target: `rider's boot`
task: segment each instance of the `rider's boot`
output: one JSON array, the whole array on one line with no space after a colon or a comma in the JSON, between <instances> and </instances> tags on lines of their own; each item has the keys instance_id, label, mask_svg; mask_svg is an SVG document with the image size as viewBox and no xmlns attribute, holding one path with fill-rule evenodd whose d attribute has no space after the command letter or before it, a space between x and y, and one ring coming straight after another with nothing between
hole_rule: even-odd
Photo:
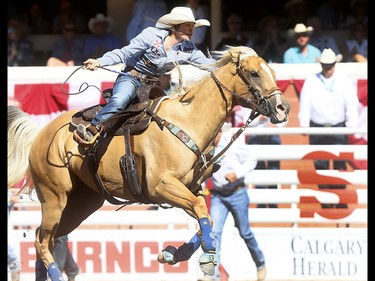
<instances>
[{"instance_id":1,"label":"rider's boot","mask_svg":"<svg viewBox=\"0 0 375 281\"><path fill-rule=\"evenodd\" d=\"M102 127L98 125L94 125L90 124L90 125L86 127L85 125L81 124L79 124L76 129L74 133L75 138L78 143L84 145L89 145L93 144L95 140L99 137L101 132L104 131Z\"/></svg>"}]
</instances>

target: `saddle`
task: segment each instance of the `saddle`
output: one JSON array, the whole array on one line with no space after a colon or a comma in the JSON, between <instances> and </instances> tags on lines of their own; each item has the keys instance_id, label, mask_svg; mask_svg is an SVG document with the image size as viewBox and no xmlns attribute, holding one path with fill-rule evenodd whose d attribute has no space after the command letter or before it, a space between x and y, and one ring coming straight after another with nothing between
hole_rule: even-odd
<instances>
[{"instance_id":1,"label":"saddle","mask_svg":"<svg viewBox=\"0 0 375 281\"><path fill-rule=\"evenodd\" d=\"M139 180L137 160L132 152L131 146L130 135L143 132L154 119L162 131L163 125L161 119L156 114L157 109L163 100L169 98L161 87L156 85L146 84L138 88L136 93L136 97L126 109L117 113L100 124L107 128L105 132L106 136L120 135L124 135L125 139L125 154L120 159L121 166L130 189L137 200L142 203L150 203L142 193L141 185ZM90 171L94 174L94 180L99 189L110 203L120 205L120 204L127 205L129 202L119 200L113 197L105 188L97 172L98 166L96 155L99 140L96 140L93 146L89 147L86 151L89 162ZM99 104L84 109L74 114L71 119L71 124L76 127L80 124L88 125L95 116L105 105ZM112 89L105 89L102 94L104 100L107 104L112 95Z\"/></svg>"},{"instance_id":2,"label":"saddle","mask_svg":"<svg viewBox=\"0 0 375 281\"><path fill-rule=\"evenodd\" d=\"M131 124L130 129L130 134L140 133L146 129L154 117L154 119L162 130L162 125L159 119L155 114L157 109L163 100L169 98L161 87L156 85L149 85L145 84L138 88L136 93L136 97L126 109L117 113L113 116L102 122L103 127L108 129L105 133L109 135L124 135L124 129L122 125L126 123ZM71 119L71 124L76 127L80 124L87 126L96 115L106 104L98 104L84 109L74 114ZM107 104L112 95L112 89L107 89L102 92L102 97Z\"/></svg>"}]
</instances>

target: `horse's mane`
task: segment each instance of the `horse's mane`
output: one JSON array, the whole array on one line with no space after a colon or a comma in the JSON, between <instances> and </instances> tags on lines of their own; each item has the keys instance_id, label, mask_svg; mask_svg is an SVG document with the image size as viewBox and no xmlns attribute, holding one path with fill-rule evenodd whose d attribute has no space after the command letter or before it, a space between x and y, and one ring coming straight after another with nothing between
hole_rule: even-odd
<instances>
[{"instance_id":1,"label":"horse's mane","mask_svg":"<svg viewBox=\"0 0 375 281\"><path fill-rule=\"evenodd\" d=\"M231 62L236 62L237 57L240 52L242 54L241 58L252 56L258 56L256 52L252 48L245 46L233 46L227 45L221 50L215 50L210 52L210 56L216 60L213 63L204 65L191 63L194 67L196 67L201 70L208 71L207 75L203 75L199 80L193 81L190 83L185 85L185 89L186 91L203 80L208 76L210 72Z\"/></svg>"},{"instance_id":2,"label":"horse's mane","mask_svg":"<svg viewBox=\"0 0 375 281\"><path fill-rule=\"evenodd\" d=\"M242 59L243 57L252 56L257 56L257 54L252 48L245 46L233 46L227 45L221 50L215 50L210 52L211 57L215 59L216 60L214 63L206 65L202 65L198 66L197 67L203 70L211 71L227 64L232 61L235 62L239 53L243 54Z\"/></svg>"}]
</instances>

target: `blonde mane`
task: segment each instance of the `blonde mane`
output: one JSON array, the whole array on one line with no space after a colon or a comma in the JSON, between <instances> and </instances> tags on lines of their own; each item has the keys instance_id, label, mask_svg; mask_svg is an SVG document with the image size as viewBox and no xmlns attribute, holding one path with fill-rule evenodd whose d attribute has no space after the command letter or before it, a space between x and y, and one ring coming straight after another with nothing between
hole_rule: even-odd
<instances>
[{"instance_id":1,"label":"blonde mane","mask_svg":"<svg viewBox=\"0 0 375 281\"><path fill-rule=\"evenodd\" d=\"M237 59L238 54L240 53L243 55L239 58L241 59L245 58L249 56L258 56L256 52L252 48L245 46L232 46L226 45L223 50L217 50L210 52L211 57L215 59L216 61L210 64L205 65L191 64L201 70L209 72L205 75L204 75L197 80L189 82L185 85L183 90L173 92L170 96L173 98L174 97L180 96L188 92L191 88L195 86L204 80L210 73L216 69L226 65L231 62L235 63Z\"/></svg>"}]
</instances>

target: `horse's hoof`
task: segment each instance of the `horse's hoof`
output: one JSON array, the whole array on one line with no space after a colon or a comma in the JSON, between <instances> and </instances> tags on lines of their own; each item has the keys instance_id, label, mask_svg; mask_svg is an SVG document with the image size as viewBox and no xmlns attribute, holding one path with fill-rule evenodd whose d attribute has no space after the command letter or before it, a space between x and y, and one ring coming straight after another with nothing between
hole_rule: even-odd
<instances>
[{"instance_id":1,"label":"horse's hoof","mask_svg":"<svg viewBox=\"0 0 375 281\"><path fill-rule=\"evenodd\" d=\"M165 263L169 263L167 264L173 265L177 263L174 260L174 254L177 250L178 249L172 246L167 246L166 248L159 253L157 258L158 262L163 264Z\"/></svg>"},{"instance_id":2,"label":"horse's hoof","mask_svg":"<svg viewBox=\"0 0 375 281\"><path fill-rule=\"evenodd\" d=\"M203 272L204 273L211 276L214 275L215 269L216 264L217 266L217 255L214 253L203 253L200 258L199 261L200 268Z\"/></svg>"}]
</instances>

